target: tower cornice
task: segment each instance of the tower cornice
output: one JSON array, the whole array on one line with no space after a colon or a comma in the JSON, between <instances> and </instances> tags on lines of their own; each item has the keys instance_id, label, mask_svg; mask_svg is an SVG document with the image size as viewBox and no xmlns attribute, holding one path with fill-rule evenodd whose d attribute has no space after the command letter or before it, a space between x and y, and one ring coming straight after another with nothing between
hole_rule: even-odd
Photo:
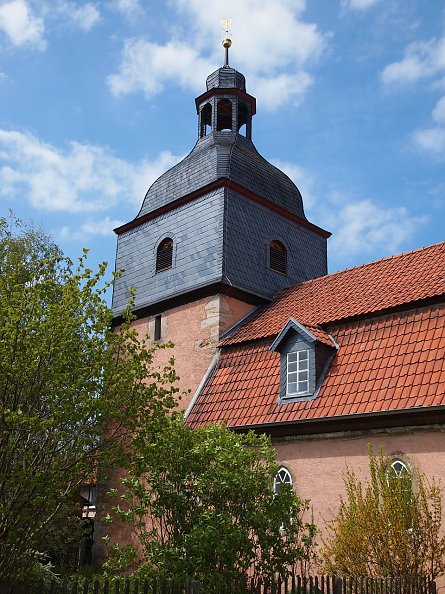
<instances>
[{"instance_id":1,"label":"tower cornice","mask_svg":"<svg viewBox=\"0 0 445 594\"><path fill-rule=\"evenodd\" d=\"M233 95L237 96L250 104L251 110L251 116L256 115L256 98L249 94L238 88L229 88L220 87L216 88L212 88L205 92L195 99L195 102L197 114L199 114L199 106L211 97L217 95Z\"/></svg>"},{"instance_id":2,"label":"tower cornice","mask_svg":"<svg viewBox=\"0 0 445 594\"><path fill-rule=\"evenodd\" d=\"M260 196L227 178L223 177L213 182L163 206L150 212L114 229L114 232L118 235L122 234L181 206L195 200L200 197L221 187L229 189L241 195L275 213L305 228L309 229L318 235L324 238L330 237L331 233L311 223L306 219L295 214Z\"/></svg>"}]
</instances>

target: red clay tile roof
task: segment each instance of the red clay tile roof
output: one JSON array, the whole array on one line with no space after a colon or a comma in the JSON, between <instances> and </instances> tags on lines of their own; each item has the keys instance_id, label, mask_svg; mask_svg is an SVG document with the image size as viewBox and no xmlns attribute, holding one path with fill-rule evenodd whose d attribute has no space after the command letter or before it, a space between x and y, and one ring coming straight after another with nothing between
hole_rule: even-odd
<instances>
[{"instance_id":1,"label":"red clay tile roof","mask_svg":"<svg viewBox=\"0 0 445 594\"><path fill-rule=\"evenodd\" d=\"M320 342L325 344L330 347L337 346L332 336L328 333L318 326L307 324L304 327Z\"/></svg>"},{"instance_id":2,"label":"red clay tile roof","mask_svg":"<svg viewBox=\"0 0 445 594\"><path fill-rule=\"evenodd\" d=\"M233 330L220 344L227 345L276 335L284 326L291 315L303 325L322 325L353 317L385 310L402 305L445 294L445 242L432 246L345 270L291 287L279 293L273 301L243 325Z\"/></svg>"},{"instance_id":3,"label":"red clay tile roof","mask_svg":"<svg viewBox=\"0 0 445 594\"><path fill-rule=\"evenodd\" d=\"M193 426L219 421L234 427L291 421L298 421L333 418L346 415L392 411L445 404L445 305L426 305L428 299L443 296L445 292L445 242L426 248L339 272L292 287L278 294L274 300L221 341L222 351L216 365L196 399L188 417L188 423ZM315 400L279 404L279 354L269 350L273 337L279 333L290 317L294 317L320 340L327 343L329 333L340 346Z\"/></svg>"},{"instance_id":4,"label":"red clay tile roof","mask_svg":"<svg viewBox=\"0 0 445 594\"><path fill-rule=\"evenodd\" d=\"M262 340L223 348L216 366L197 398L186 421L193 427L214 422L225 422L232 427L291 421L315 420L362 413L372 413L445 404L445 307L440 304L329 327L329 331L340 346L318 395L314 400L278 404L279 384L279 353L269 351L271 340ZM421 279L426 270L417 265L409 271L410 278L423 286L423 292L414 287L413 291L418 295L431 294L439 282L435 256L430 263L433 280ZM390 266L394 274L393 261L406 262L404 257L384 261L383 267ZM438 247L416 253L423 260L429 252L437 255ZM385 304L396 301L382 293L381 299ZM353 269L352 275L368 276L361 269ZM403 270L399 277L405 287ZM390 283L389 294L396 284ZM360 294L357 299L367 300ZM412 258L407 259L413 265Z\"/></svg>"}]
</instances>

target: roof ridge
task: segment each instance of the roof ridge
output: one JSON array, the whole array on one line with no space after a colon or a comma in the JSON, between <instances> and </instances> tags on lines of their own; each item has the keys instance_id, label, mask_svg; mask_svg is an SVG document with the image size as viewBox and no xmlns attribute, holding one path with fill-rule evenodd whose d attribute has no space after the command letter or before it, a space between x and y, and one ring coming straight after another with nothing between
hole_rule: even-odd
<instances>
[{"instance_id":1,"label":"roof ridge","mask_svg":"<svg viewBox=\"0 0 445 594\"><path fill-rule=\"evenodd\" d=\"M274 302L277 297L283 296L287 293L291 293L296 287L300 287L311 283L318 282L323 279L330 278L355 270L379 264L382 262L401 258L417 252L426 251L439 246L445 245L445 241L440 242L398 254L388 256L369 262L357 265L337 271L312 279L295 284L288 287L279 292L274 295Z\"/></svg>"}]
</instances>

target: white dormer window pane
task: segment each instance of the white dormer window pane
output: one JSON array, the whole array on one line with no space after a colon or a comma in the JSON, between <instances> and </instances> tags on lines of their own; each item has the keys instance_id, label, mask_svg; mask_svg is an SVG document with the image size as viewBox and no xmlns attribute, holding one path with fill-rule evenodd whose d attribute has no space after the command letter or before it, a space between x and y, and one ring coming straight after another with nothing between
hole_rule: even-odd
<instances>
[{"instance_id":1,"label":"white dormer window pane","mask_svg":"<svg viewBox=\"0 0 445 594\"><path fill-rule=\"evenodd\" d=\"M287 395L292 396L296 396L306 394L309 392L309 378L308 374L309 364L309 355L308 350L303 350L287 354Z\"/></svg>"}]
</instances>

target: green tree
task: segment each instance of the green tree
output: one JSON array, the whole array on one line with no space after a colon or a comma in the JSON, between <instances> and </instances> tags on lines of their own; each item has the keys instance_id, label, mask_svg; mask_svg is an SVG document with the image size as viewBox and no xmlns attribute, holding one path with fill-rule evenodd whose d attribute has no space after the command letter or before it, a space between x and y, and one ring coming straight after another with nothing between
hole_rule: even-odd
<instances>
[{"instance_id":1,"label":"green tree","mask_svg":"<svg viewBox=\"0 0 445 594\"><path fill-rule=\"evenodd\" d=\"M63 545L63 534L69 532L68 522L78 498L79 485L94 478L95 468L120 463L126 440L146 419L163 413L174 405L175 375L171 365L159 373L152 370L153 350L132 328L128 319L117 332L111 329L112 314L105 301L105 293L111 284L102 282L106 264L95 273L85 267L86 252L75 267L43 232L34 230L14 219L0 219L0 580L22 575L42 557L42 553Z\"/></svg>"},{"instance_id":2,"label":"green tree","mask_svg":"<svg viewBox=\"0 0 445 594\"><path fill-rule=\"evenodd\" d=\"M430 484L423 475L412 476L409 472L396 476L391 467L391 460L384 457L381 451L377 456L370 449L369 458L370 480L364 486L352 471L348 470L345 477L346 496L341 502L338 514L328 525L328 534L321 553L328 571L342 575L369 576L429 575L433 578L445 572L445 537L441 529L442 515L442 500L440 486L433 480Z\"/></svg>"},{"instance_id":3,"label":"green tree","mask_svg":"<svg viewBox=\"0 0 445 594\"><path fill-rule=\"evenodd\" d=\"M267 436L257 436L252 432L244 435L236 434L224 426L211 425L193 430L186 426L181 414L166 418L163 430L147 427L137 435L133 443L131 463L127 475L122 481L124 491L114 513L133 528L139 547L114 548L115 558L107 564L111 570L135 561L139 564L135 575L145 576L157 573L172 577L193 577L212 587L223 585L248 574L256 580L288 575L295 565L312 554L316 526L304 522L303 516L309 502L300 500L287 485L274 494L273 481L278 468L274 460L274 451Z\"/></svg>"}]
</instances>

